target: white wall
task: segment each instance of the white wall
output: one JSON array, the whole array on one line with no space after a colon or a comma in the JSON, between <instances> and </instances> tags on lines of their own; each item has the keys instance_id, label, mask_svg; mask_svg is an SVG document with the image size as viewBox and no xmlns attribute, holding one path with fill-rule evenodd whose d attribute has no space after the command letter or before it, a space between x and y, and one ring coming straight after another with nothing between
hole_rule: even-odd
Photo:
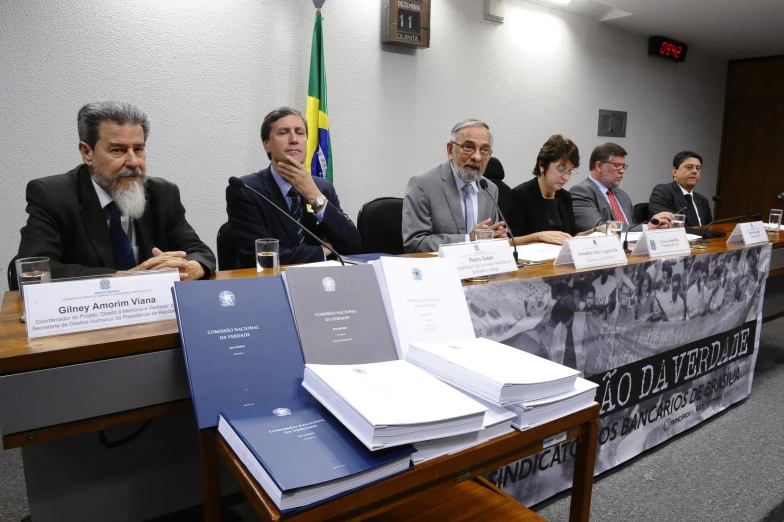
<instances>
[{"instance_id":1,"label":"white wall","mask_svg":"<svg viewBox=\"0 0 784 522\"><path fill-rule=\"evenodd\" d=\"M450 126L468 116L488 121L495 137L494 154L504 162L510 186L527 180L539 148L551 133L561 132L580 145L584 166L598 139L596 132L598 108L629 111L627 138L616 140L628 150L631 167L622 185L636 201L646 200L654 184L670 180L669 167L673 154L682 149L698 150L706 158L701 187L706 196L714 193L721 132L726 63L690 49L688 62L679 65L646 56L647 39L519 0L508 0L504 25L483 21L481 0L433 0L431 49L412 51L380 46L380 0L328 0L323 10L335 181L344 210L354 218L364 202L382 195L402 196L409 176L444 160ZM310 0L75 0L23 2L0 2L0 182L5 196L0 207L0 267L16 253L20 229L26 220L24 190L27 180L68 171L79 163L75 114L85 102L119 98L139 103L151 117L152 129L148 145L148 173L179 183L190 223L213 248L218 227L226 220L224 192L228 176L249 174L267 165L259 139L259 125L266 112L284 103L305 107L314 8ZM583 168L571 183L582 181L588 169Z\"/></svg>"}]
</instances>

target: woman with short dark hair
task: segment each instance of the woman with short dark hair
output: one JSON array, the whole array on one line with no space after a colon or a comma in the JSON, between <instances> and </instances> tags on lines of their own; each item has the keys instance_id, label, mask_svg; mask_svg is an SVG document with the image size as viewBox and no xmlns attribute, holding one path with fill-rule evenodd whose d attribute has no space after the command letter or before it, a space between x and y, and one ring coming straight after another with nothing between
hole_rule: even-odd
<instances>
[{"instance_id":1,"label":"woman with short dark hair","mask_svg":"<svg viewBox=\"0 0 784 522\"><path fill-rule=\"evenodd\" d=\"M540 149L533 172L534 178L515 187L500 203L502 211L507 220L506 224L518 245L536 242L541 242L561 245L572 236L589 234L594 230L578 231L575 223L570 193L562 188L579 166L579 150L572 141L558 134L553 134Z\"/></svg>"}]
</instances>

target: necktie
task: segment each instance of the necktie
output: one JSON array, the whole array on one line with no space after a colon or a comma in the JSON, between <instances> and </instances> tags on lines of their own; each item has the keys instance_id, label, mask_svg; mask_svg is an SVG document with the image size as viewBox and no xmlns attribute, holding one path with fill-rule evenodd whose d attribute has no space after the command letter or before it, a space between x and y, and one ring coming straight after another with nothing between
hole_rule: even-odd
<instances>
[{"instance_id":1,"label":"necktie","mask_svg":"<svg viewBox=\"0 0 784 522\"><path fill-rule=\"evenodd\" d=\"M576 355L574 343L572 327L573 327L573 323L563 325L566 327L567 333L565 344L565 349L563 361L563 365L576 370L577 365L576 360Z\"/></svg>"},{"instance_id":2,"label":"necktie","mask_svg":"<svg viewBox=\"0 0 784 522\"><path fill-rule=\"evenodd\" d=\"M686 218L686 226L698 226L701 224L697 213L694 207L692 194L685 194L685 198L687 203Z\"/></svg>"},{"instance_id":3,"label":"necktie","mask_svg":"<svg viewBox=\"0 0 784 522\"><path fill-rule=\"evenodd\" d=\"M302 214L302 210L300 204L300 200L298 192L292 187L289 191L287 196L291 198L291 203L290 210L291 216L299 222L301 222ZM304 236L304 231L299 227L296 228L297 234L297 243L300 244L303 242Z\"/></svg>"},{"instance_id":4,"label":"necktie","mask_svg":"<svg viewBox=\"0 0 784 522\"><path fill-rule=\"evenodd\" d=\"M119 209L114 201L106 205L110 213L110 234L115 257L115 265L118 270L128 270L136 266L137 262L133 254L132 247L127 235L121 225L121 214Z\"/></svg>"},{"instance_id":5,"label":"necktie","mask_svg":"<svg viewBox=\"0 0 784 522\"><path fill-rule=\"evenodd\" d=\"M615 220L623 222L624 224L628 224L628 223L621 209L618 201L612 189L608 189L606 194L607 194L610 204Z\"/></svg>"},{"instance_id":6,"label":"necktie","mask_svg":"<svg viewBox=\"0 0 784 522\"><path fill-rule=\"evenodd\" d=\"M473 187L469 184L465 184L462 189L464 196L465 218L466 234L470 234L476 226L476 222L474 214L474 210L472 201L471 196Z\"/></svg>"}]
</instances>

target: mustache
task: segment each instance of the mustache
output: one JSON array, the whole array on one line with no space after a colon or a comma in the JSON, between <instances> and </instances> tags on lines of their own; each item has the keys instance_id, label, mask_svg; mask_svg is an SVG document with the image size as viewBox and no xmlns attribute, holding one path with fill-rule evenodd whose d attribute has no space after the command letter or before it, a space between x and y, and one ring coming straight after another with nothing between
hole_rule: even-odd
<instances>
[{"instance_id":1,"label":"mustache","mask_svg":"<svg viewBox=\"0 0 784 522\"><path fill-rule=\"evenodd\" d=\"M137 176L144 177L145 173L142 169L138 167L134 169L124 169L115 174L114 179L118 179L124 177L132 177Z\"/></svg>"}]
</instances>

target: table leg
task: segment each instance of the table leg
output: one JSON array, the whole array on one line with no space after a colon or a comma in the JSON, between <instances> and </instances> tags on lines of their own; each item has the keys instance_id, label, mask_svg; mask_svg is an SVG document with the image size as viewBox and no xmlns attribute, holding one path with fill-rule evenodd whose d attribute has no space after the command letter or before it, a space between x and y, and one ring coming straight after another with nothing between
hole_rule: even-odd
<instances>
[{"instance_id":1,"label":"table leg","mask_svg":"<svg viewBox=\"0 0 784 522\"><path fill-rule=\"evenodd\" d=\"M204 522L221 522L221 498L220 479L217 448L217 431L214 429L206 429L199 432L199 448L201 468L202 492L203 500Z\"/></svg>"},{"instance_id":2,"label":"table leg","mask_svg":"<svg viewBox=\"0 0 784 522\"><path fill-rule=\"evenodd\" d=\"M589 522L592 487L596 455L596 448L598 436L598 419L595 419L586 424L586 432L579 439L577 446L577 453L574 472L569 522Z\"/></svg>"}]
</instances>

